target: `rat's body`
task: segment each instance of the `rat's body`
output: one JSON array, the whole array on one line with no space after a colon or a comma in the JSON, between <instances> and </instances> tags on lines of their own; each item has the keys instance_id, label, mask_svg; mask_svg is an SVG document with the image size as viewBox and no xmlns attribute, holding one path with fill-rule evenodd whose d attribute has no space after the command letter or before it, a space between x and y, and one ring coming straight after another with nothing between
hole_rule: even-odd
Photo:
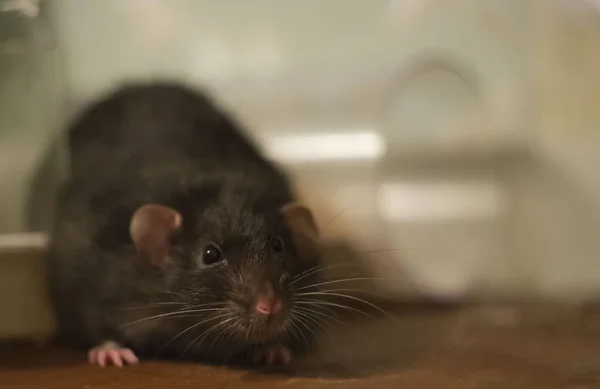
<instances>
[{"instance_id":1,"label":"rat's body","mask_svg":"<svg viewBox=\"0 0 600 389\"><path fill-rule=\"evenodd\" d=\"M246 139L236 125L207 99L193 91L174 84L150 84L124 87L90 106L69 130L72 175L59 196L49 258L49 283L61 334L65 339L83 347L91 348L90 361L103 365L107 362L135 362L138 356L172 356L221 363L233 363L252 354L271 362L275 359L288 360L288 349L301 351L313 330L293 322L298 287L309 292L318 258L312 242L316 231L308 210L295 202L293 192L285 176Z\"/></svg>"}]
</instances>

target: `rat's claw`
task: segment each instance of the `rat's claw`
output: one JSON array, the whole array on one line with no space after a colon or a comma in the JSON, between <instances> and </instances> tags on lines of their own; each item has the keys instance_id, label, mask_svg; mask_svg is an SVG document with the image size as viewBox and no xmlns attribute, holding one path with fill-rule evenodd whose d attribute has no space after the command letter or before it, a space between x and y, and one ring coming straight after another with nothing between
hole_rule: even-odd
<instances>
[{"instance_id":1,"label":"rat's claw","mask_svg":"<svg viewBox=\"0 0 600 389\"><path fill-rule=\"evenodd\" d=\"M254 364L258 365L262 364L269 365L283 365L287 364L291 361L292 355L289 349L285 347L281 346L274 346L260 349L256 351L253 356L253 360Z\"/></svg>"},{"instance_id":2,"label":"rat's claw","mask_svg":"<svg viewBox=\"0 0 600 389\"><path fill-rule=\"evenodd\" d=\"M120 345L114 342L105 342L105 343L88 351L88 360L90 364L96 364L102 367L104 367L111 363L118 367L122 367L125 361L128 364L135 364L140 362L131 349L121 347Z\"/></svg>"}]
</instances>

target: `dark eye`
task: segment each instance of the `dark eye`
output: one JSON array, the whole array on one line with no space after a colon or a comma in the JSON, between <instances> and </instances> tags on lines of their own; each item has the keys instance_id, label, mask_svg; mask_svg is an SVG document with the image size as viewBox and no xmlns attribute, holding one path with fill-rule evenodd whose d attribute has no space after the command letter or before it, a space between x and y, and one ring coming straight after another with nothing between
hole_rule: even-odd
<instances>
[{"instance_id":1,"label":"dark eye","mask_svg":"<svg viewBox=\"0 0 600 389\"><path fill-rule=\"evenodd\" d=\"M202 255L203 262L207 265L211 265L222 260L222 255L219 249L219 248L214 245L210 245L206 246L203 251L203 257Z\"/></svg>"},{"instance_id":2,"label":"dark eye","mask_svg":"<svg viewBox=\"0 0 600 389\"><path fill-rule=\"evenodd\" d=\"M282 239L278 237L275 237L272 242L272 249L277 253L279 253L283 251L284 247L284 243Z\"/></svg>"}]
</instances>

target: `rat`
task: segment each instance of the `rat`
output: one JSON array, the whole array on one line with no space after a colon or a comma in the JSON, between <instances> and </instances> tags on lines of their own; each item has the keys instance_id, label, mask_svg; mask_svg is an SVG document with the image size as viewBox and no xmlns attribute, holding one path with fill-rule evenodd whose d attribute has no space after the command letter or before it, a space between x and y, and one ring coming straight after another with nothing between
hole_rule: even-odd
<instances>
[{"instance_id":1,"label":"rat","mask_svg":"<svg viewBox=\"0 0 600 389\"><path fill-rule=\"evenodd\" d=\"M288 363L293 356L311 350L320 320L311 314L302 295L317 290L320 257L317 249L318 231L311 211L297 199L292 186L282 169L262 155L260 149L250 141L239 124L203 92L175 82L126 83L88 104L67 128L71 175L58 191L48 257L48 285L57 320L59 336L68 343L88 350L88 362L102 366L134 364L144 358L171 357L221 364L280 365Z\"/></svg>"}]
</instances>

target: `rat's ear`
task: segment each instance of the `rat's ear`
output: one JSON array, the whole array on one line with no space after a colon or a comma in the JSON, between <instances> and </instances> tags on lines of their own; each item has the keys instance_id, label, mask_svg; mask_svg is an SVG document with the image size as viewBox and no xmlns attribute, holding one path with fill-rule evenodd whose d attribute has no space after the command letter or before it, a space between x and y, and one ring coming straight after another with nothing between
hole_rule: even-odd
<instances>
[{"instance_id":1,"label":"rat's ear","mask_svg":"<svg viewBox=\"0 0 600 389\"><path fill-rule=\"evenodd\" d=\"M154 204L146 204L137 209L131 219L130 224L130 236L137 250L148 258L153 265L159 265L163 263L171 247L171 238L174 233L181 228L182 220L180 213L173 209L162 205Z\"/></svg>"},{"instance_id":2,"label":"rat's ear","mask_svg":"<svg viewBox=\"0 0 600 389\"><path fill-rule=\"evenodd\" d=\"M312 213L304 204L293 202L284 205L280 210L284 216L287 224L294 234L298 234L302 236L313 240L317 240L319 236L319 232Z\"/></svg>"}]
</instances>

